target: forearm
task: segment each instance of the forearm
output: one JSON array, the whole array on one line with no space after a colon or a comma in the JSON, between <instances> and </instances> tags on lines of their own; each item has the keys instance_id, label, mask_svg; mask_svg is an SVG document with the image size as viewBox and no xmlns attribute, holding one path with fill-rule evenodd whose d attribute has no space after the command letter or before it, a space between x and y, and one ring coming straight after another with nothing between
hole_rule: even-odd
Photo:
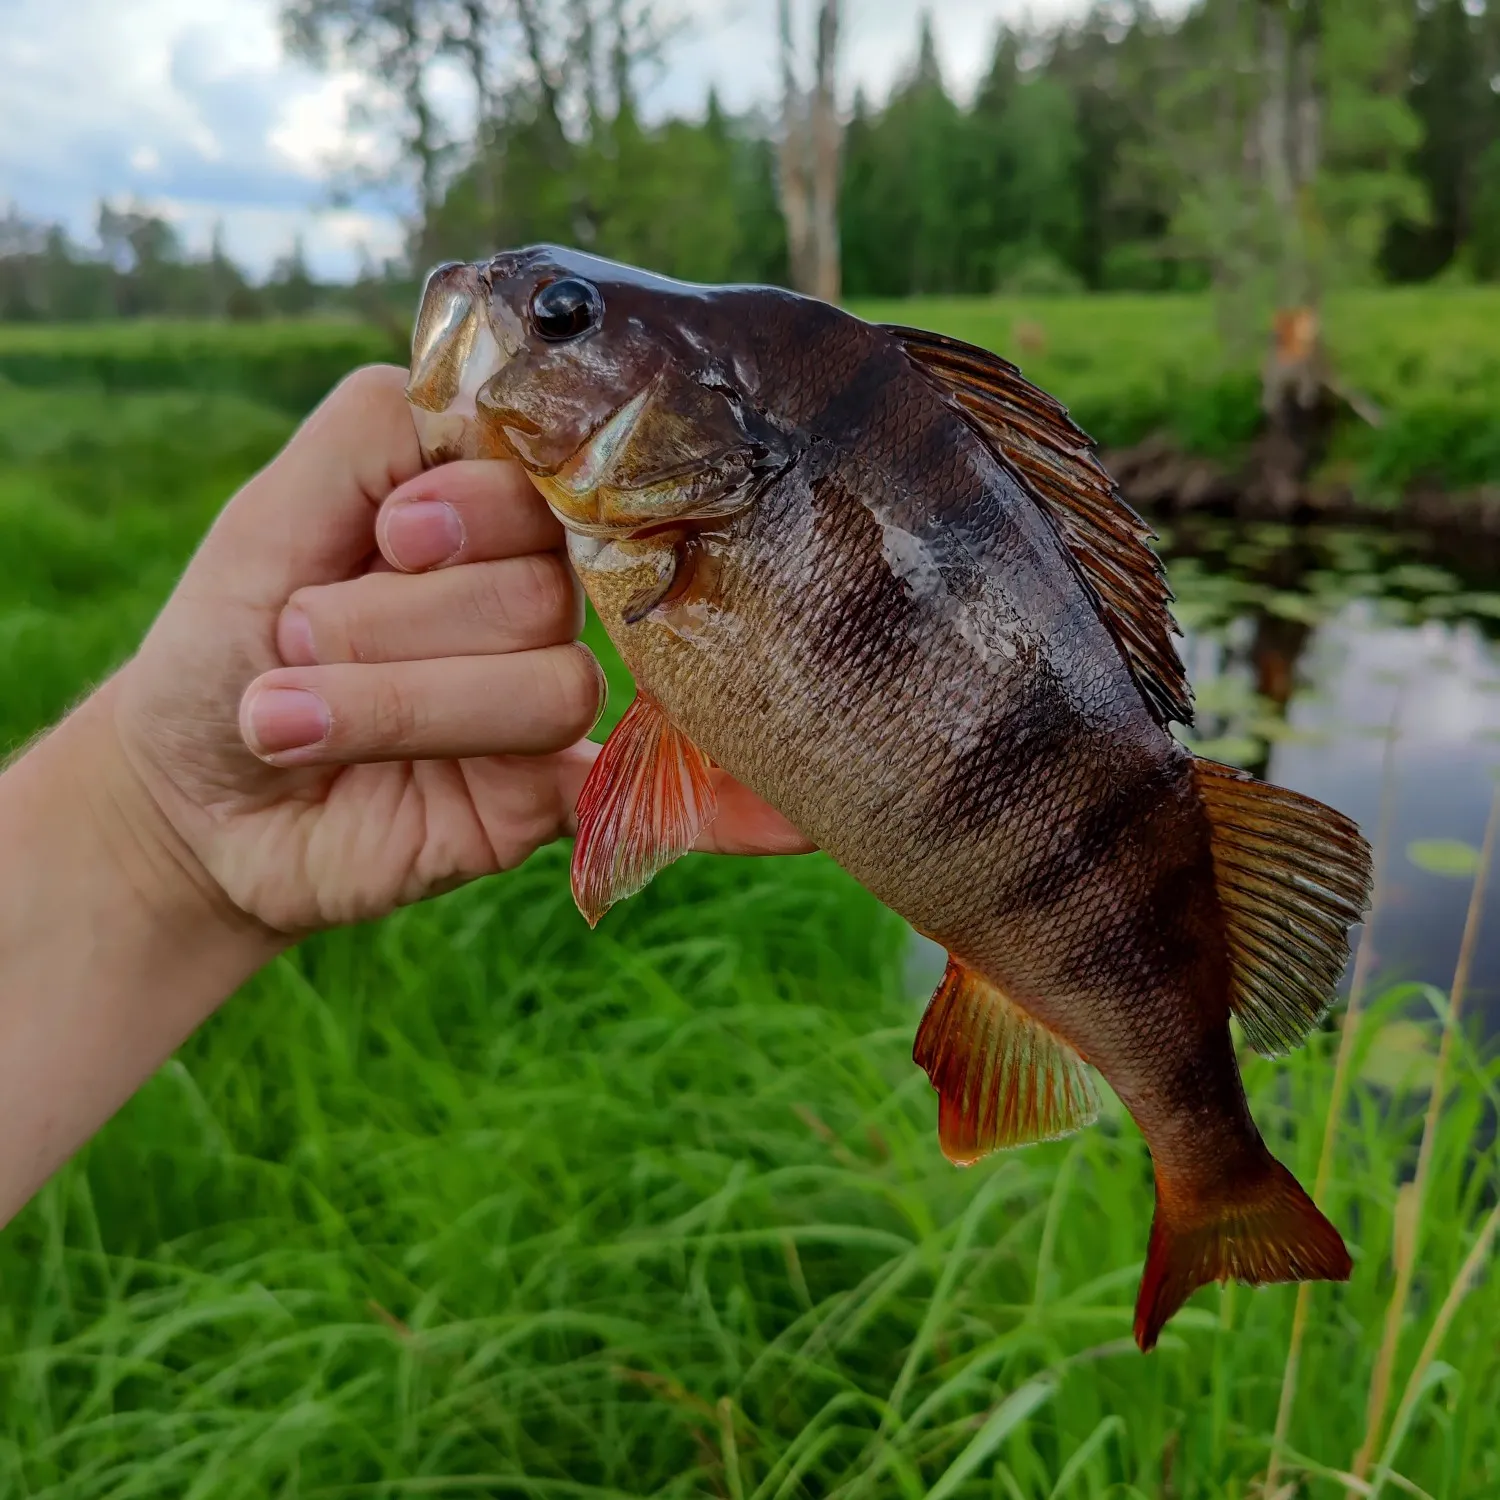
<instances>
[{"instance_id":1,"label":"forearm","mask_svg":"<svg viewBox=\"0 0 1500 1500\"><path fill-rule=\"evenodd\" d=\"M9 1220L46 1179L96 1130L223 999L277 951L284 941L230 908L163 827L124 756L117 751L108 686L0 775L0 1225Z\"/></svg>"}]
</instances>

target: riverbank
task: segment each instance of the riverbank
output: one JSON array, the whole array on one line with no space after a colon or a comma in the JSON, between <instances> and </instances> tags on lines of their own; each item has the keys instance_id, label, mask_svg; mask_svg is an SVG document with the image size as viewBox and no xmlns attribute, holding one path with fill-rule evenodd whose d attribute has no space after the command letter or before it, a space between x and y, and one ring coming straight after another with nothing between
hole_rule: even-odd
<instances>
[{"instance_id":1,"label":"riverbank","mask_svg":"<svg viewBox=\"0 0 1500 1500\"><path fill-rule=\"evenodd\" d=\"M1244 520L1326 524L1383 524L1430 533L1436 540L1500 548L1500 471L1493 483L1449 490L1430 478L1415 478L1397 493L1372 497L1346 478L1315 474L1289 497L1265 483L1254 445L1241 458L1227 461L1188 452L1169 434L1161 431L1136 444L1102 451L1101 457L1127 499L1145 515L1168 518L1202 515Z\"/></svg>"},{"instance_id":2,"label":"riverbank","mask_svg":"<svg viewBox=\"0 0 1500 1500\"><path fill-rule=\"evenodd\" d=\"M1322 461L1293 505L1271 504L1258 480L1256 443L1261 417L1256 350L1225 358L1208 296L1182 294L943 299L857 304L852 310L869 319L926 327L980 344L1018 363L1028 378L1061 400L1103 451L1131 500L1159 514L1200 510L1252 519L1397 520L1419 526L1500 536L1500 287L1426 287L1352 291L1330 297L1323 316L1332 371L1374 422L1343 412ZM362 362L406 360L402 330L328 319L234 324L146 321L61 325L0 325L0 382L31 389L90 388L110 394L174 390L241 395L300 416L347 370Z\"/></svg>"}]
</instances>

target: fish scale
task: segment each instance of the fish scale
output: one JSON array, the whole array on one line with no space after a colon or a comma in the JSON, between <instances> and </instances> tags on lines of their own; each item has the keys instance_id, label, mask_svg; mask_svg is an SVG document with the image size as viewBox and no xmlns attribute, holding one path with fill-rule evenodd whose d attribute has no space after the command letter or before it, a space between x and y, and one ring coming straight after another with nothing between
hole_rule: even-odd
<instances>
[{"instance_id":1,"label":"fish scale","mask_svg":"<svg viewBox=\"0 0 1500 1500\"><path fill-rule=\"evenodd\" d=\"M877 326L775 288L696 288L556 247L536 247L430 277L414 341L412 410L429 457L513 453L568 529L570 557L640 692L583 788L574 889L590 922L690 846L711 814L714 765L769 801L865 886L949 951L948 969L915 1036L914 1055L936 1086L941 1148L956 1162L1086 1126L1098 1106L1087 1063L1114 1088L1152 1149L1158 1199L1134 1328L1144 1349L1195 1286L1234 1275L1251 1282L1346 1277L1350 1260L1338 1234L1266 1148L1245 1103L1229 1023L1234 1012L1258 1046L1298 1040L1324 1009L1369 889L1369 848L1333 810L1192 756L1167 727L1190 710L1163 579L1144 532L1063 410L996 356L936 335ZM588 327L548 328L548 303L594 310ZM552 300L537 293L559 279L581 283Z\"/></svg>"}]
</instances>

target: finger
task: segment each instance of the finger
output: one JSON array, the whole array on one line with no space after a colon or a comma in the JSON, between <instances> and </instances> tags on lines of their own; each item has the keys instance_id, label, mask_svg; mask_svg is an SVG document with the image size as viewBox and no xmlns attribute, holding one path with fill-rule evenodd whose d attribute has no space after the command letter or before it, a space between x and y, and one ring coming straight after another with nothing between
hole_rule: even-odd
<instances>
[{"instance_id":1,"label":"finger","mask_svg":"<svg viewBox=\"0 0 1500 1500\"><path fill-rule=\"evenodd\" d=\"M274 765L322 765L377 761L447 759L560 751L589 733L604 701L604 677L591 653L576 643L509 654L421 661L283 668L265 674L252 683L240 703L240 733L252 752Z\"/></svg>"},{"instance_id":2,"label":"finger","mask_svg":"<svg viewBox=\"0 0 1500 1500\"><path fill-rule=\"evenodd\" d=\"M277 633L278 652L286 665L413 661L463 656L489 656L561 644L577 637L584 623L582 596L574 574L558 552L543 552L412 576L386 571L296 592L281 613Z\"/></svg>"},{"instance_id":3,"label":"finger","mask_svg":"<svg viewBox=\"0 0 1500 1500\"><path fill-rule=\"evenodd\" d=\"M693 847L701 852L748 855L787 855L813 852L816 846L776 809L721 770L715 769L714 775L718 812Z\"/></svg>"},{"instance_id":4,"label":"finger","mask_svg":"<svg viewBox=\"0 0 1500 1500\"><path fill-rule=\"evenodd\" d=\"M715 767L713 774L718 813L693 846L696 852L732 855L789 855L815 852L816 846L775 809L722 770ZM584 784L602 746L585 741L558 769L561 805L565 811L565 821L558 834L571 836L577 832L576 805Z\"/></svg>"},{"instance_id":5,"label":"finger","mask_svg":"<svg viewBox=\"0 0 1500 1500\"><path fill-rule=\"evenodd\" d=\"M220 594L232 593L262 607L279 607L296 588L351 576L375 546L374 525L377 508L390 492L422 471L421 454L404 392L406 373L395 366L370 366L351 373L313 412L279 455L234 497L203 547L198 565L205 586Z\"/></svg>"},{"instance_id":6,"label":"finger","mask_svg":"<svg viewBox=\"0 0 1500 1500\"><path fill-rule=\"evenodd\" d=\"M458 564L563 548L564 532L518 463L498 460L461 460L437 467L414 477L392 492L380 509L375 533L383 556L395 567L409 573Z\"/></svg>"}]
</instances>

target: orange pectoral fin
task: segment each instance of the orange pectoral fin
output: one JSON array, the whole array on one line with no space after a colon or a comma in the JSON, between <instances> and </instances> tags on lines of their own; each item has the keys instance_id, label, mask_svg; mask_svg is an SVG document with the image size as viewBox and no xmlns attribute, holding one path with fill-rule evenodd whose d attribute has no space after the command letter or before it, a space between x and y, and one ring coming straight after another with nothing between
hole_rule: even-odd
<instances>
[{"instance_id":1,"label":"orange pectoral fin","mask_svg":"<svg viewBox=\"0 0 1500 1500\"><path fill-rule=\"evenodd\" d=\"M950 957L945 974L925 1013L914 1044L913 1058L927 1073L939 1096L939 1141L944 1154L954 1163L967 1166L993 1150L1055 1138L1083 1128L1098 1117L1099 1101L1091 1075L1079 1055L1008 998L1003 991Z\"/></svg>"},{"instance_id":2,"label":"orange pectoral fin","mask_svg":"<svg viewBox=\"0 0 1500 1500\"><path fill-rule=\"evenodd\" d=\"M688 850L717 812L709 758L670 722L658 704L640 692L609 737L581 790L577 806L577 833L572 862L572 889L577 906L591 926L595 926L612 904L641 890L658 872Z\"/></svg>"}]
</instances>

